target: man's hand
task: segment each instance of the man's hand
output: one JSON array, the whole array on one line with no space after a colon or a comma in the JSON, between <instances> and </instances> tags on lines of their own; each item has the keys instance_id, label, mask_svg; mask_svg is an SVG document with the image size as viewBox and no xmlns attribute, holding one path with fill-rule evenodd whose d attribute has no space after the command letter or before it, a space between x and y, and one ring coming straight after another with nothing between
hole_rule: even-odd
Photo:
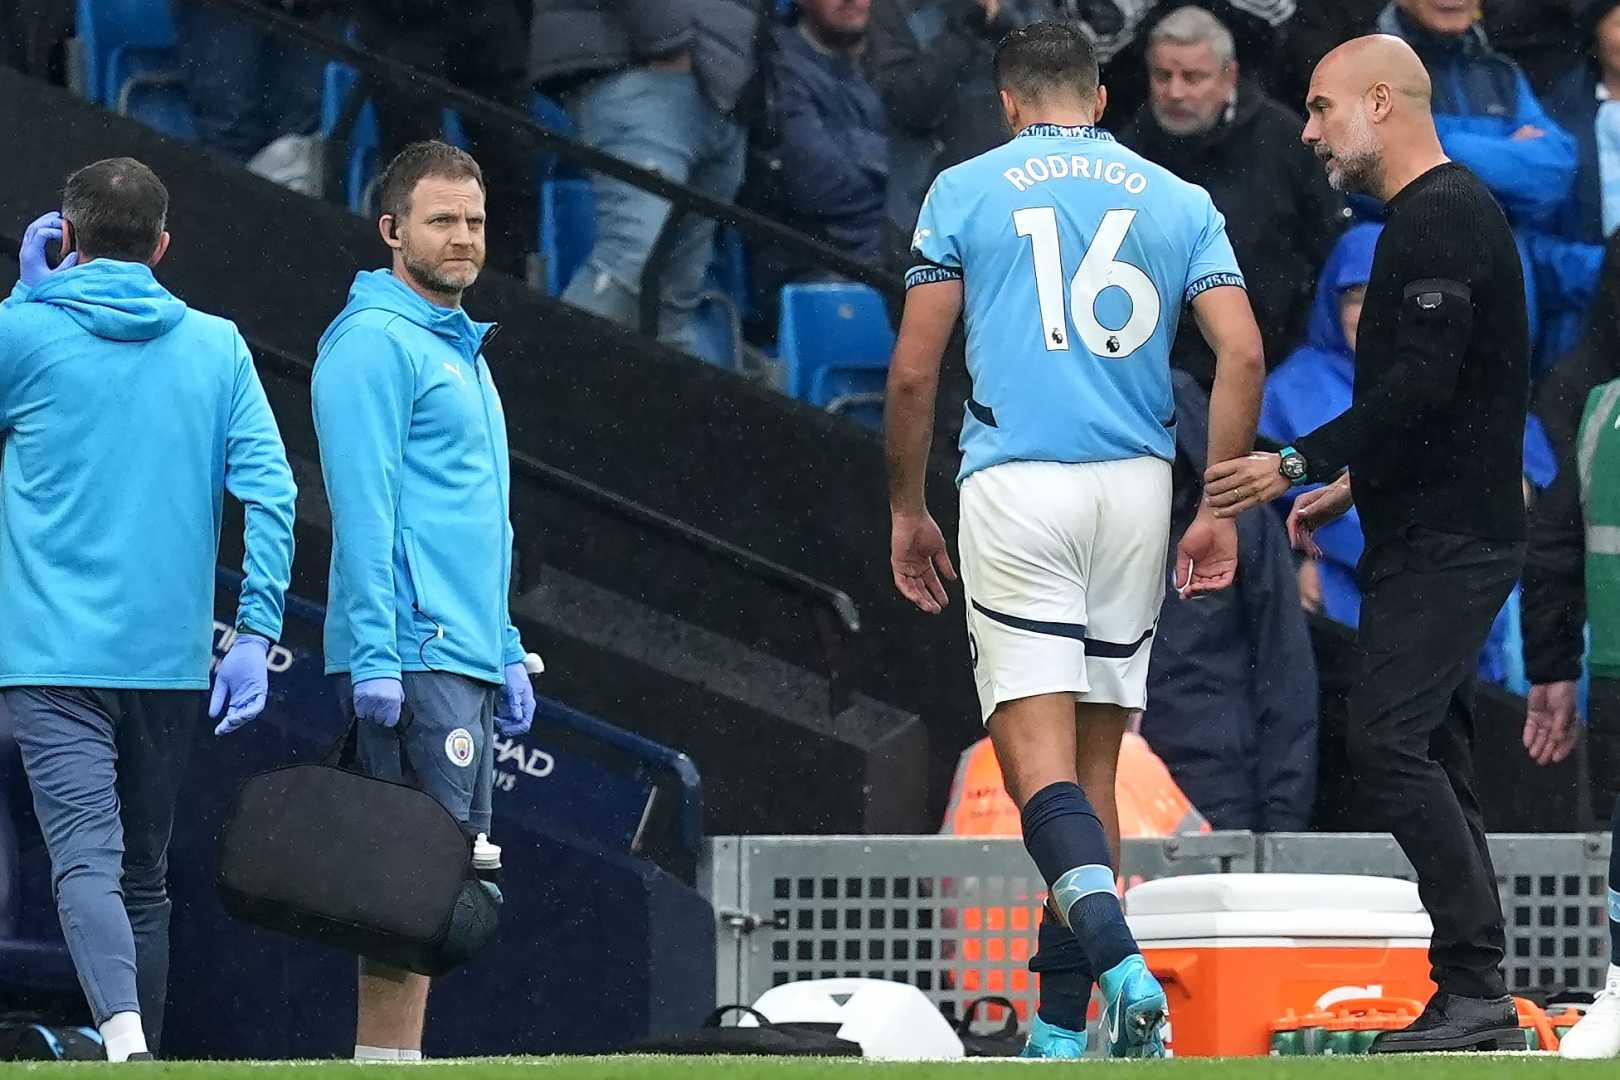
<instances>
[{"instance_id":1,"label":"man's hand","mask_svg":"<svg viewBox=\"0 0 1620 1080\"><path fill-rule=\"evenodd\" d=\"M1174 585L1181 599L1188 599L1225 589L1234 582L1237 565L1237 531L1235 522L1217 518L1209 509L1201 509L1178 544Z\"/></svg>"},{"instance_id":2,"label":"man's hand","mask_svg":"<svg viewBox=\"0 0 1620 1080\"><path fill-rule=\"evenodd\" d=\"M400 719L404 698L402 681L398 678L382 677L362 681L353 685L353 706L357 720L375 723L390 729L396 727Z\"/></svg>"},{"instance_id":3,"label":"man's hand","mask_svg":"<svg viewBox=\"0 0 1620 1080\"><path fill-rule=\"evenodd\" d=\"M1545 131L1532 125L1526 124L1517 129L1510 137L1512 141L1524 141L1542 138L1546 135Z\"/></svg>"},{"instance_id":4,"label":"man's hand","mask_svg":"<svg viewBox=\"0 0 1620 1080\"><path fill-rule=\"evenodd\" d=\"M230 649L217 668L209 708L210 718L219 718L228 703L229 708L215 730L216 737L229 734L258 717L266 704L268 689L267 657L270 643L266 638L251 634L239 634Z\"/></svg>"},{"instance_id":5,"label":"man's hand","mask_svg":"<svg viewBox=\"0 0 1620 1080\"><path fill-rule=\"evenodd\" d=\"M1298 573L1298 586L1302 610L1310 614L1321 613L1323 601L1320 570L1318 560L1313 556L1300 561Z\"/></svg>"},{"instance_id":6,"label":"man's hand","mask_svg":"<svg viewBox=\"0 0 1620 1080\"><path fill-rule=\"evenodd\" d=\"M79 262L78 252L70 252L53 271L49 264L45 248L50 242L61 242L64 234L64 222L59 212L53 211L39 217L29 225L25 231L19 251L20 280L29 288L35 288L53 274L74 267Z\"/></svg>"},{"instance_id":7,"label":"man's hand","mask_svg":"<svg viewBox=\"0 0 1620 1080\"><path fill-rule=\"evenodd\" d=\"M949 604L948 596L942 580L955 581L956 575L948 555L944 538L938 526L927 512L917 513L897 513L893 516L891 535L891 565L895 584L899 592L925 613L938 614Z\"/></svg>"},{"instance_id":8,"label":"man's hand","mask_svg":"<svg viewBox=\"0 0 1620 1080\"><path fill-rule=\"evenodd\" d=\"M1353 505L1352 489L1347 473L1332 484L1298 495L1286 521L1290 545L1315 559L1321 559L1321 551L1314 539L1315 531L1347 513Z\"/></svg>"},{"instance_id":9,"label":"man's hand","mask_svg":"<svg viewBox=\"0 0 1620 1080\"><path fill-rule=\"evenodd\" d=\"M1218 518L1233 518L1247 510L1272 500L1285 493L1291 485L1279 472L1280 458L1277 454L1258 452L1218 463L1207 469L1205 496Z\"/></svg>"},{"instance_id":10,"label":"man's hand","mask_svg":"<svg viewBox=\"0 0 1620 1080\"><path fill-rule=\"evenodd\" d=\"M1523 743L1532 761L1542 766L1564 761L1578 741L1579 731L1576 715L1578 688L1574 680L1535 685L1530 690Z\"/></svg>"},{"instance_id":11,"label":"man's hand","mask_svg":"<svg viewBox=\"0 0 1620 1080\"><path fill-rule=\"evenodd\" d=\"M527 666L523 660L506 665L504 672L504 687L497 699L494 715L498 732L507 737L522 735L530 730L536 707L535 697Z\"/></svg>"}]
</instances>

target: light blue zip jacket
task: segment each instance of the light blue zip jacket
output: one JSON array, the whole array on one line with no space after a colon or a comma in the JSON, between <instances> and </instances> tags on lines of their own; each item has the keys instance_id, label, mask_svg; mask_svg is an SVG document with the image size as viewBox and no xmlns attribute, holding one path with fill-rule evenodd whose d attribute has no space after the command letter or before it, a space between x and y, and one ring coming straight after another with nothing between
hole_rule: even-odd
<instances>
[{"instance_id":1,"label":"light blue zip jacket","mask_svg":"<svg viewBox=\"0 0 1620 1080\"><path fill-rule=\"evenodd\" d=\"M500 685L505 664L522 660L524 652L508 612L513 533L509 518L509 458L503 408L480 349L494 325L474 322L464 311L433 306L385 270L358 273L346 306L321 339L312 385L314 416L334 534L324 646L327 673L348 673L355 682L412 671L441 670Z\"/></svg>"},{"instance_id":2,"label":"light blue zip jacket","mask_svg":"<svg viewBox=\"0 0 1620 1080\"><path fill-rule=\"evenodd\" d=\"M0 310L0 436L5 442L0 481L0 686L44 685L150 689L205 689L212 657L215 577L224 490L245 504L245 575L236 623L273 640L279 637L292 560L295 487L279 432L245 342L232 322L192 310L164 289L146 265L100 259L52 275L32 290L20 285Z\"/></svg>"}]
</instances>

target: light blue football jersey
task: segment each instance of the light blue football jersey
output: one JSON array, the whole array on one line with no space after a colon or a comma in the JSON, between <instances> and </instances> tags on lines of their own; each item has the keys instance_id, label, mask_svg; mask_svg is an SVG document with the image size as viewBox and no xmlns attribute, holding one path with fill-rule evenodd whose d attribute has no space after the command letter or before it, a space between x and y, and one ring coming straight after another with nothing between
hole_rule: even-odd
<instances>
[{"instance_id":1,"label":"light blue football jersey","mask_svg":"<svg viewBox=\"0 0 1620 1080\"><path fill-rule=\"evenodd\" d=\"M963 279L968 368L974 384L960 441L963 459L958 481L979 470L1013 460L1081 462L1174 456L1174 410L1169 371L1170 351L1184 304L1211 287L1244 284L1223 221L1206 192L1141 157L1098 128L1036 124L1004 145L940 173L919 214L907 287L948 279Z\"/></svg>"}]
</instances>

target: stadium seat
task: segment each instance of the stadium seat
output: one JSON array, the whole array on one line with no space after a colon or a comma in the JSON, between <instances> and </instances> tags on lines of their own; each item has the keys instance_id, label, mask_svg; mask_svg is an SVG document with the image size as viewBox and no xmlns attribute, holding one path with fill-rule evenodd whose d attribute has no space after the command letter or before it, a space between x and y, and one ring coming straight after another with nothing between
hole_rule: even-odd
<instances>
[{"instance_id":1,"label":"stadium seat","mask_svg":"<svg viewBox=\"0 0 1620 1080\"><path fill-rule=\"evenodd\" d=\"M76 31L81 54L83 93L88 100L110 107L114 106L124 81L137 71L150 70L154 60L161 60L171 70L177 67L177 39L170 0L76 0Z\"/></svg>"},{"instance_id":2,"label":"stadium seat","mask_svg":"<svg viewBox=\"0 0 1620 1080\"><path fill-rule=\"evenodd\" d=\"M582 180L548 180L541 185L540 252L544 262L546 288L549 295L560 296L595 243L594 202L590 182Z\"/></svg>"},{"instance_id":3,"label":"stadium seat","mask_svg":"<svg viewBox=\"0 0 1620 1080\"><path fill-rule=\"evenodd\" d=\"M833 412L843 413L868 426L878 426L881 419L883 392L894 336L882 296L869 286L846 283L821 283L787 285L782 289L778 347L790 395Z\"/></svg>"},{"instance_id":4,"label":"stadium seat","mask_svg":"<svg viewBox=\"0 0 1620 1080\"><path fill-rule=\"evenodd\" d=\"M376 171L380 139L374 105L368 99L362 105L348 134L347 165L343 173L344 201L353 212L360 212L364 204L367 184ZM358 83L358 75L351 67L334 62L326 65L324 71L320 131L323 138L332 139L335 135L350 95Z\"/></svg>"},{"instance_id":5,"label":"stadium seat","mask_svg":"<svg viewBox=\"0 0 1620 1080\"><path fill-rule=\"evenodd\" d=\"M77 28L81 62L80 77L85 98L133 118L169 136L192 141L196 133L182 75L177 36L170 0L77 0Z\"/></svg>"}]
</instances>

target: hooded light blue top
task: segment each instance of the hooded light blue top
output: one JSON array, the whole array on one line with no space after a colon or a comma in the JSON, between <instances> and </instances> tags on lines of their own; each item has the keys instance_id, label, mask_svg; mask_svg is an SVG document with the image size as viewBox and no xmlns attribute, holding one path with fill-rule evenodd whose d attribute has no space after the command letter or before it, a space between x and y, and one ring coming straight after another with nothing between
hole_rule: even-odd
<instances>
[{"instance_id":1,"label":"hooded light blue top","mask_svg":"<svg viewBox=\"0 0 1620 1080\"><path fill-rule=\"evenodd\" d=\"M0 438L5 439L0 506L0 686L55 685L145 689L201 689L209 686L217 551L225 489L245 504L245 574L236 624L273 639L279 638L292 558L295 487L277 426L243 339L232 322L189 309L160 285L146 265L99 258L49 277L31 291L20 284L0 311Z\"/></svg>"},{"instance_id":2,"label":"hooded light blue top","mask_svg":"<svg viewBox=\"0 0 1620 1080\"><path fill-rule=\"evenodd\" d=\"M1183 306L1210 287L1244 285L1221 217L1206 192L1136 154L1097 128L1033 124L1005 145L944 171L934 182L919 216L907 286L962 278L967 365L974 385L960 440L963 459L959 481L979 469L1014 460L1089 462L1151 456L1173 461L1175 451L1169 354Z\"/></svg>"},{"instance_id":3,"label":"hooded light blue top","mask_svg":"<svg viewBox=\"0 0 1620 1080\"><path fill-rule=\"evenodd\" d=\"M327 673L348 673L355 682L413 671L444 671L499 684L506 664L522 660L524 652L508 614L513 534L509 519L509 458L503 409L481 349L493 325L474 322L464 311L433 306L386 270L358 273L346 306L321 338L312 386L314 415L334 533L324 648Z\"/></svg>"}]
</instances>

